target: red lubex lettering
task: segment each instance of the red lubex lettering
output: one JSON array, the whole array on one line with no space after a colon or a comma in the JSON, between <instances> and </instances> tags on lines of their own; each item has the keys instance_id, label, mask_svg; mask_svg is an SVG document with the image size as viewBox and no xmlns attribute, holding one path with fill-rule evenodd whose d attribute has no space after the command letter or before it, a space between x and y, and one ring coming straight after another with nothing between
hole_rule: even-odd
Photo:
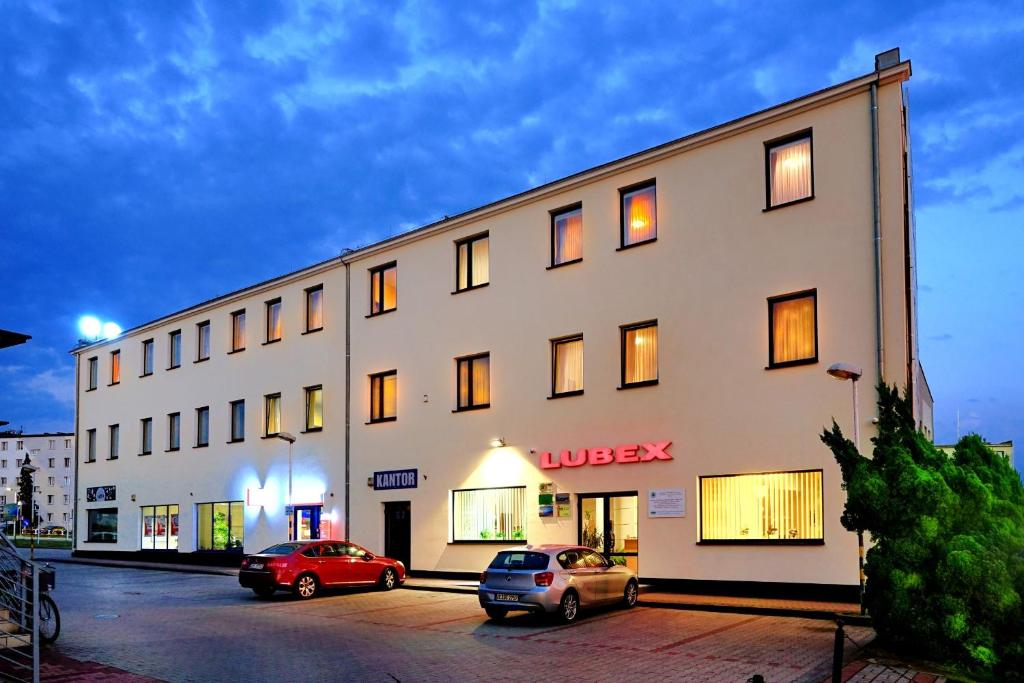
<instances>
[{"instance_id":1,"label":"red lubex lettering","mask_svg":"<svg viewBox=\"0 0 1024 683\"><path fill-rule=\"evenodd\" d=\"M672 445L671 441L624 444L614 448L600 447L585 449L580 449L575 452L567 449L560 452L557 462L551 452L545 451L540 453L540 465L542 469L555 469L563 467L577 467L587 464L596 466L609 464L613 462L625 464L658 460L673 460L672 456L667 453L667 448Z\"/></svg>"},{"instance_id":2,"label":"red lubex lettering","mask_svg":"<svg viewBox=\"0 0 1024 683\"><path fill-rule=\"evenodd\" d=\"M646 452L640 457L640 462L645 462L657 459L664 460L673 460L672 456L665 452L667 448L671 445L671 441L662 442L644 443L643 447Z\"/></svg>"},{"instance_id":3,"label":"red lubex lettering","mask_svg":"<svg viewBox=\"0 0 1024 683\"><path fill-rule=\"evenodd\" d=\"M560 461L563 466L568 467L575 467L580 466L586 463L588 458L588 453L587 449L580 449L576 454L574 459L570 450L561 451L560 456Z\"/></svg>"},{"instance_id":4,"label":"red lubex lettering","mask_svg":"<svg viewBox=\"0 0 1024 683\"><path fill-rule=\"evenodd\" d=\"M560 463L552 462L552 456L551 452L541 452L541 469L548 469L558 468L562 467Z\"/></svg>"},{"instance_id":5,"label":"red lubex lettering","mask_svg":"<svg viewBox=\"0 0 1024 683\"><path fill-rule=\"evenodd\" d=\"M613 449L609 448L600 447L590 449L588 460L589 464L594 465L604 465L613 462Z\"/></svg>"},{"instance_id":6,"label":"red lubex lettering","mask_svg":"<svg viewBox=\"0 0 1024 683\"><path fill-rule=\"evenodd\" d=\"M616 448L615 461L619 463L633 463L638 462L637 452L639 448L637 444L630 444L626 445L621 445Z\"/></svg>"}]
</instances>

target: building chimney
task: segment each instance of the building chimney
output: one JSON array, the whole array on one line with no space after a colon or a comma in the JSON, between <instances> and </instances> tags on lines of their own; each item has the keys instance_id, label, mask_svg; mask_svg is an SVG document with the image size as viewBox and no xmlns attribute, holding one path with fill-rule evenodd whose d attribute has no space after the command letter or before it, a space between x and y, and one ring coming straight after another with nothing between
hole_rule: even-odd
<instances>
[{"instance_id":1,"label":"building chimney","mask_svg":"<svg viewBox=\"0 0 1024 683\"><path fill-rule=\"evenodd\" d=\"M880 71L894 66L900 63L900 48L897 47L875 55L875 70Z\"/></svg>"}]
</instances>

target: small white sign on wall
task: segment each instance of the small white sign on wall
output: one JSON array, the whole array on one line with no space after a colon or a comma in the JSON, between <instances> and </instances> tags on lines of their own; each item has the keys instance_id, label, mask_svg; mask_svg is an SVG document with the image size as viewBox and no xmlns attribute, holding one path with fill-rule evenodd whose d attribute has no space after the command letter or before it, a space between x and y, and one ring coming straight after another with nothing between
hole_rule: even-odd
<instances>
[{"instance_id":1,"label":"small white sign on wall","mask_svg":"<svg viewBox=\"0 0 1024 683\"><path fill-rule=\"evenodd\" d=\"M648 492L648 517L653 518L686 517L685 492L681 487L671 489L653 489Z\"/></svg>"}]
</instances>

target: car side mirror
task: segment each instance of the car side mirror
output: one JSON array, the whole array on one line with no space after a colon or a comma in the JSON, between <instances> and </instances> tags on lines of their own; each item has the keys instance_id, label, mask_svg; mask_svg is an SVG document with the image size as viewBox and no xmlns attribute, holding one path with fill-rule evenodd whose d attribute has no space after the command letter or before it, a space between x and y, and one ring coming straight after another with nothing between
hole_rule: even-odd
<instances>
[{"instance_id":1,"label":"car side mirror","mask_svg":"<svg viewBox=\"0 0 1024 683\"><path fill-rule=\"evenodd\" d=\"M375 559L375 556L371 553L366 553L363 558L366 561L371 561Z\"/></svg>"}]
</instances>

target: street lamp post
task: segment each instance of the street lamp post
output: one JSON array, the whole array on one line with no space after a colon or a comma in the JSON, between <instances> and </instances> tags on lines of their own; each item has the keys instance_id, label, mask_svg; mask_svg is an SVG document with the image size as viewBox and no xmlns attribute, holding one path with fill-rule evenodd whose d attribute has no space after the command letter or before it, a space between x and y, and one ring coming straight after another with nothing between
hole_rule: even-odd
<instances>
[{"instance_id":1,"label":"street lamp post","mask_svg":"<svg viewBox=\"0 0 1024 683\"><path fill-rule=\"evenodd\" d=\"M287 442L288 444L288 477L287 500L286 507L291 506L293 502L292 485L292 446L296 440L295 436L288 432L277 432L274 436Z\"/></svg>"},{"instance_id":2,"label":"street lamp post","mask_svg":"<svg viewBox=\"0 0 1024 683\"><path fill-rule=\"evenodd\" d=\"M857 383L863 373L862 369L849 363L840 362L834 364L828 368L827 373L831 376L841 381L850 380L852 384L853 404L853 425L854 441L858 454L860 453L860 431L858 397L858 390ZM864 566L865 554L863 538L863 529L857 529L858 551L859 583L860 613L864 615L866 611L864 599L865 587L865 579Z\"/></svg>"}]
</instances>

